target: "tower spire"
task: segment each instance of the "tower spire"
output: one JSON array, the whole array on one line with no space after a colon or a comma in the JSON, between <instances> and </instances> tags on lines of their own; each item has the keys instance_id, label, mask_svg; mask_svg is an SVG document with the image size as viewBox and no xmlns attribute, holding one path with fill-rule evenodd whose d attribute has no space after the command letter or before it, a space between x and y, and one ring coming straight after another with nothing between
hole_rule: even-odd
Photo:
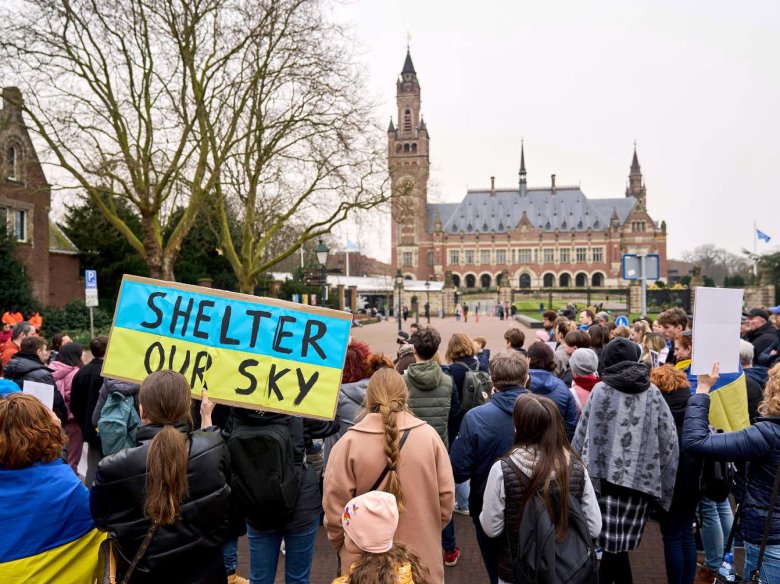
<instances>
[{"instance_id":1,"label":"tower spire","mask_svg":"<svg viewBox=\"0 0 780 584\"><path fill-rule=\"evenodd\" d=\"M525 141L521 140L521 157L519 175L519 190L520 196L525 196L527 191L526 172L524 156L524 142Z\"/></svg>"},{"instance_id":2,"label":"tower spire","mask_svg":"<svg viewBox=\"0 0 780 584\"><path fill-rule=\"evenodd\" d=\"M416 75L416 73L412 60L410 53L410 49L407 45L407 52L402 71L402 75L409 74Z\"/></svg>"},{"instance_id":3,"label":"tower spire","mask_svg":"<svg viewBox=\"0 0 780 584\"><path fill-rule=\"evenodd\" d=\"M630 175L637 175L641 176L641 169L640 165L638 161L637 150L636 145L637 147L636 141L634 141L634 149Z\"/></svg>"},{"instance_id":4,"label":"tower spire","mask_svg":"<svg viewBox=\"0 0 780 584\"><path fill-rule=\"evenodd\" d=\"M637 199L638 203L643 207L646 205L646 189L644 184L640 165L638 160L637 149L635 140L632 162L629 177L629 184L626 190L626 197L631 196Z\"/></svg>"}]
</instances>

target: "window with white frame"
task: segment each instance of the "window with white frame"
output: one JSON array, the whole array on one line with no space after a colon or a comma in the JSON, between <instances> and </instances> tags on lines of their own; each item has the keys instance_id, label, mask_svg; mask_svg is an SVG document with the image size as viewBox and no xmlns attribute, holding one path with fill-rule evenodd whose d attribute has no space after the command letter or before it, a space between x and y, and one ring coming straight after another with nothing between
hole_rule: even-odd
<instances>
[{"instance_id":1,"label":"window with white frame","mask_svg":"<svg viewBox=\"0 0 780 584\"><path fill-rule=\"evenodd\" d=\"M587 263L587 247L578 247L575 249L576 259L576 263Z\"/></svg>"},{"instance_id":2,"label":"window with white frame","mask_svg":"<svg viewBox=\"0 0 780 584\"><path fill-rule=\"evenodd\" d=\"M460 263L460 255L459 250L449 250L449 264L454 265L459 265Z\"/></svg>"},{"instance_id":3,"label":"window with white frame","mask_svg":"<svg viewBox=\"0 0 780 584\"><path fill-rule=\"evenodd\" d=\"M602 263L604 259L604 249L601 247L596 247L592 249L592 263Z\"/></svg>"},{"instance_id":4,"label":"window with white frame","mask_svg":"<svg viewBox=\"0 0 780 584\"><path fill-rule=\"evenodd\" d=\"M474 250L469 249L471 250L465 250L465 262L467 265L474 264L475 254Z\"/></svg>"},{"instance_id":5,"label":"window with white frame","mask_svg":"<svg viewBox=\"0 0 780 584\"><path fill-rule=\"evenodd\" d=\"M560 262L562 264L570 263L570 251L572 251L568 248L562 248L559 250Z\"/></svg>"},{"instance_id":6,"label":"window with white frame","mask_svg":"<svg viewBox=\"0 0 780 584\"><path fill-rule=\"evenodd\" d=\"M406 267L411 266L413 266L413 253L411 252L406 251L402 253L402 265Z\"/></svg>"},{"instance_id":7,"label":"window with white frame","mask_svg":"<svg viewBox=\"0 0 780 584\"><path fill-rule=\"evenodd\" d=\"M549 264L550 264L554 263L554 259L555 251L553 248L545 248L543 251L544 263Z\"/></svg>"},{"instance_id":8,"label":"window with white frame","mask_svg":"<svg viewBox=\"0 0 780 584\"><path fill-rule=\"evenodd\" d=\"M519 252L519 263L523 264L527 264L531 263L532 255L531 250L527 249L520 249Z\"/></svg>"},{"instance_id":9,"label":"window with white frame","mask_svg":"<svg viewBox=\"0 0 780 584\"><path fill-rule=\"evenodd\" d=\"M495 260L497 265L502 265L506 264L506 250L502 249L497 249L496 252Z\"/></svg>"},{"instance_id":10,"label":"window with white frame","mask_svg":"<svg viewBox=\"0 0 780 584\"><path fill-rule=\"evenodd\" d=\"M486 250L482 249L484 250L480 250L480 263L483 264L490 264L491 262L491 250Z\"/></svg>"}]
</instances>

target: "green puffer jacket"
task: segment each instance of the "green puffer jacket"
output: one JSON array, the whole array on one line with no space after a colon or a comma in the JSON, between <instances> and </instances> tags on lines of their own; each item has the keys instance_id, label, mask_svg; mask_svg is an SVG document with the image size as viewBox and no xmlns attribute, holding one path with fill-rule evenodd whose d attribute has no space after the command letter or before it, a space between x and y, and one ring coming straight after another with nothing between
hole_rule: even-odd
<instances>
[{"instance_id":1,"label":"green puffer jacket","mask_svg":"<svg viewBox=\"0 0 780 584\"><path fill-rule=\"evenodd\" d=\"M438 432L444 443L448 445L448 419L450 407L452 388L452 378L448 375L444 374L439 364L434 361L423 362L411 364L403 376L409 391L409 406L415 416L427 422Z\"/></svg>"}]
</instances>

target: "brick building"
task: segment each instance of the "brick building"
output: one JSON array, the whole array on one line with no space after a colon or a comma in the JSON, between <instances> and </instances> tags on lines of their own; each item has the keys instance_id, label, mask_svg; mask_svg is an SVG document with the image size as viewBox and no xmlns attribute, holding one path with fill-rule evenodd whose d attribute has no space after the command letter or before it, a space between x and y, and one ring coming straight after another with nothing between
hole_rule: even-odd
<instances>
[{"instance_id":1,"label":"brick building","mask_svg":"<svg viewBox=\"0 0 780 584\"><path fill-rule=\"evenodd\" d=\"M30 279L34 296L41 304L61 306L73 299L83 297L83 283L79 281L79 265L78 250L57 225L50 220L51 188L47 181L23 119L21 108L22 96L17 87L7 87L2 90L2 108L0 112L0 220L6 223L9 232L16 240L16 252Z\"/></svg>"},{"instance_id":2,"label":"brick building","mask_svg":"<svg viewBox=\"0 0 780 584\"><path fill-rule=\"evenodd\" d=\"M512 288L571 287L613 287L619 284L622 253L656 253L660 255L660 274L666 276L666 223L652 220L646 209L646 190L635 147L625 196L617 198L588 198L578 186L556 185L554 174L546 187L528 187L523 145L517 186L498 189L492 177L490 188L469 189L461 202L434 204L427 201L430 158L430 135L420 110L421 100L420 85L411 57L408 52L397 85L398 126L391 119L388 131L388 163L393 192L391 254L393 272L399 267L407 278L442 280L449 271L456 286L464 288L490 288L496 286L497 279L506 269Z\"/></svg>"}]
</instances>

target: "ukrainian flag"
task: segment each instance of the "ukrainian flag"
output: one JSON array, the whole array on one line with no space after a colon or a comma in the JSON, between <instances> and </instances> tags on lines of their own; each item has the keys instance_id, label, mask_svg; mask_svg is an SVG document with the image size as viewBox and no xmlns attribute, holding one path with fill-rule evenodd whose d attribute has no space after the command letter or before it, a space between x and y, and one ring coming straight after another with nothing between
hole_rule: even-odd
<instances>
[{"instance_id":1,"label":"ukrainian flag","mask_svg":"<svg viewBox=\"0 0 780 584\"><path fill-rule=\"evenodd\" d=\"M38 464L22 469L11 470L0 468L0 582L18 584L40 584L44 583L73 584L91 583L98 560L100 543L105 539L105 534L96 529L89 511L89 493L69 466L59 460L50 463Z\"/></svg>"},{"instance_id":2,"label":"ukrainian flag","mask_svg":"<svg viewBox=\"0 0 780 584\"><path fill-rule=\"evenodd\" d=\"M747 390L744 372L740 364L738 372L725 374L721 373L717 382L710 390L710 397L709 424L719 429L729 432L737 431L750 426L748 411ZM685 360L678 363L675 367L685 371L691 384L691 394L695 393L697 386L697 377L690 374L690 368L691 360Z\"/></svg>"}]
</instances>

